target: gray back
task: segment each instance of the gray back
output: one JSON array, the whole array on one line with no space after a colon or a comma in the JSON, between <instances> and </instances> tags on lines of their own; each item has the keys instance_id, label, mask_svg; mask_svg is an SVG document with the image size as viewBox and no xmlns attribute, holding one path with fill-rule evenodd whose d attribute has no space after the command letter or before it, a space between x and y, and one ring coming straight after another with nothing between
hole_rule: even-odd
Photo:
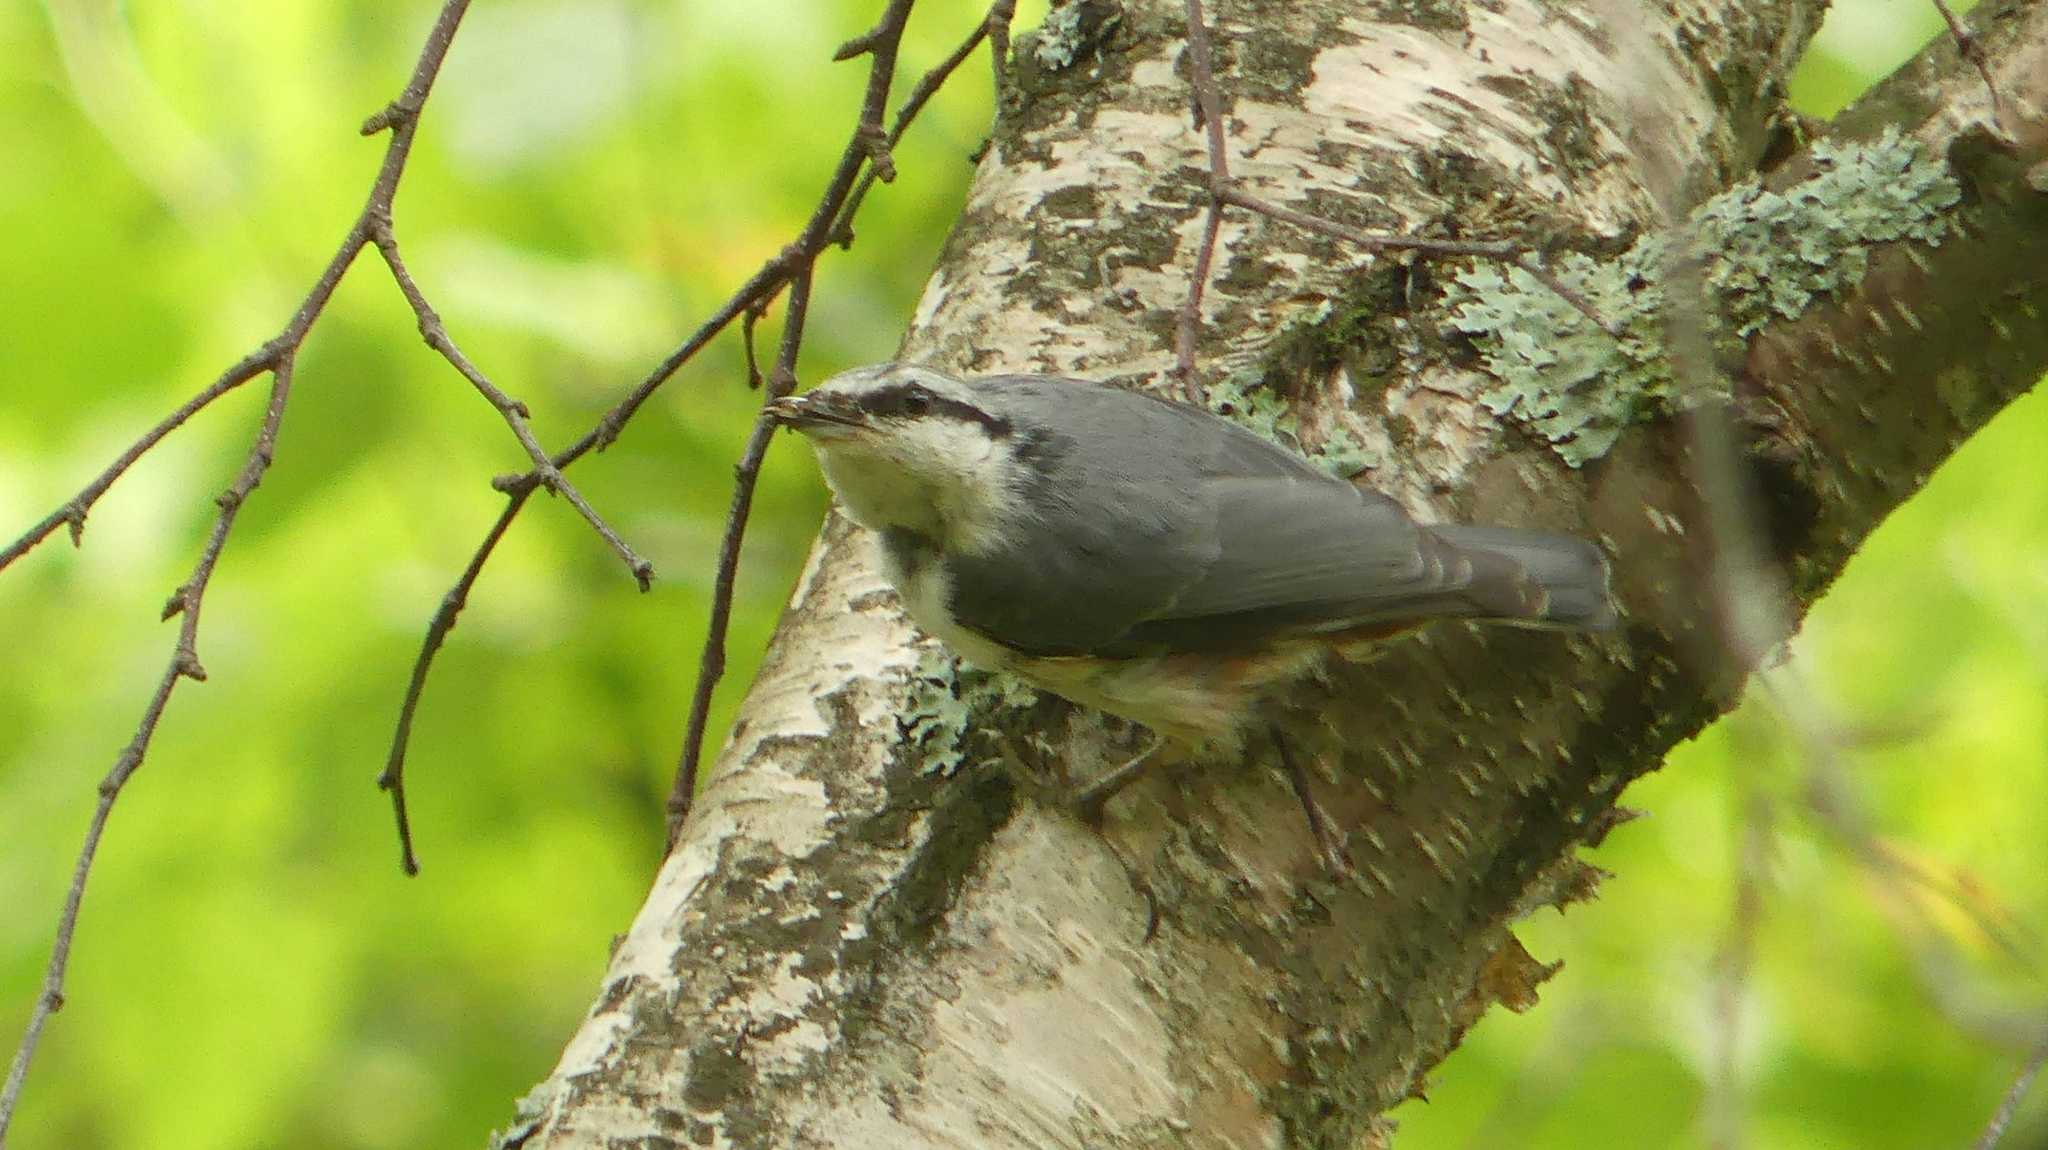
<instances>
[{"instance_id":1,"label":"gray back","mask_svg":"<svg viewBox=\"0 0 2048 1150\"><path fill-rule=\"evenodd\" d=\"M971 381L990 412L1009 416L1038 478L1024 495L1035 512L998 554L947 560L956 620L1012 648L1033 655L1130 655L1250 647L1279 634L1321 631L1392 619L1487 612L1464 592L1473 582L1474 566L1455 548L1420 528L1391 499L1327 475L1281 447L1199 409L1095 384L1046 377L1006 376Z\"/></svg>"}]
</instances>

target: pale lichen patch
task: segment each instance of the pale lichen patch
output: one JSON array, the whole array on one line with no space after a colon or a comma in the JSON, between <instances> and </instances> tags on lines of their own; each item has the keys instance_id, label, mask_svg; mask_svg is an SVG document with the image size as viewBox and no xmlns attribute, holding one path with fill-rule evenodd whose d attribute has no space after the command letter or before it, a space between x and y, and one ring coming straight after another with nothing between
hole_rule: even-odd
<instances>
[{"instance_id":1,"label":"pale lichen patch","mask_svg":"<svg viewBox=\"0 0 2048 1150\"><path fill-rule=\"evenodd\" d=\"M1551 270L1619 332L1610 334L1518 266L1479 265L1455 276L1448 298L1452 329L1471 338L1490 380L1477 397L1491 412L1529 427L1574 468L1606 454L1631 422L1698 398L1676 395L1665 340L1671 258L1666 237L1650 234L1611 260L1567 253ZM1721 340L1744 340L1773 320L1792 318L1862 280L1874 245L1899 242L1937 245L1948 230L1962 192L1944 165L1894 130L1871 142L1815 145L1812 175L1779 191L1751 179L1707 201L1687 220L1687 256L1707 297L1694 312L1726 321Z\"/></svg>"}]
</instances>

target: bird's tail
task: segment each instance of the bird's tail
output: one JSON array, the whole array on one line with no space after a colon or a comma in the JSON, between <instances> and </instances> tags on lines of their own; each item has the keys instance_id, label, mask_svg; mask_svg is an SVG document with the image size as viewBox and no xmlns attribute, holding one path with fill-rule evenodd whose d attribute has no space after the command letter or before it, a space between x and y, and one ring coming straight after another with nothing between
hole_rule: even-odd
<instances>
[{"instance_id":1,"label":"bird's tail","mask_svg":"<svg viewBox=\"0 0 2048 1150\"><path fill-rule=\"evenodd\" d=\"M1475 570L1472 592L1485 592L1489 586L1498 591L1498 607L1487 610L1490 617L1536 624L1589 629L1612 629L1618 618L1609 590L1609 571L1605 556L1593 543L1571 536L1523 529L1432 524L1427 530L1472 558Z\"/></svg>"}]
</instances>

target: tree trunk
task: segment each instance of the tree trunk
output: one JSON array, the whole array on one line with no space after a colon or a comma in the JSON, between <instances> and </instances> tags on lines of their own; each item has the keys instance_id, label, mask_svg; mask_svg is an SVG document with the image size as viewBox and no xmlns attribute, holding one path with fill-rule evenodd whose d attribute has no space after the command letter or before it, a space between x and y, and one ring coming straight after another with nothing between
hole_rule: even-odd
<instances>
[{"instance_id":1,"label":"tree trunk","mask_svg":"<svg viewBox=\"0 0 2048 1150\"><path fill-rule=\"evenodd\" d=\"M1061 807L1058 774L1090 775L1144 745L1144 733L953 667L909 625L880 575L873 539L836 516L828 521L715 773L554 1074L524 1102L507 1146L1358 1148L1386 1142L1385 1111L1412 1092L1492 1001L1526 1009L1547 973L1510 933L1519 915L1591 895L1598 873L1574 855L1613 824L1622 788L1727 705L1746 668L1729 658L1689 420L1728 410L1765 539L1801 604L1817 596L1862 537L1962 440L2048 366L2048 192L2040 108L2048 101L2048 3L1993 0L1976 14L2016 146L1988 133L1986 88L1945 39L1817 140L1802 145L1781 105L1783 79L1825 6L1816 0L1427 3L1237 0L1210 12L1232 173L1253 196L1365 230L1541 240L1623 339L1597 334L1554 295L1500 266L1379 256L1233 207L1225 216L1198 354L1212 399L1279 426L1422 517L1558 528L1601 539L1613 556L1625 627L1601 638L1439 624L1364 666L1339 665L1273 704L1357 862L1355 879L1326 872L1268 745L1243 762L1159 773L1115 801L1100 837ZM1075 0L1081 31L1021 40L998 131L904 343L903 357L962 372L1043 371L1163 388L1206 206L1203 130L1191 117L1182 9L1166 0ZM1686 213L1712 249L1659 305L1653 248ZM1703 354L1676 367L1657 342L1674 314ZM1774 191L1719 195L1767 166ZM1156 937L1133 874L1157 896Z\"/></svg>"}]
</instances>

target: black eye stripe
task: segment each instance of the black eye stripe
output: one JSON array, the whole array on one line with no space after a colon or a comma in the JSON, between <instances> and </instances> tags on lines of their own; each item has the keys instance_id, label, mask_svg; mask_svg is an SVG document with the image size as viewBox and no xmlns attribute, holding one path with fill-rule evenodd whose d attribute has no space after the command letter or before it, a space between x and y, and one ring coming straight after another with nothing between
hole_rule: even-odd
<instances>
[{"instance_id":1,"label":"black eye stripe","mask_svg":"<svg viewBox=\"0 0 2048 1150\"><path fill-rule=\"evenodd\" d=\"M968 402L935 393L920 385L907 383L889 385L861 394L856 401L861 410L875 417L937 416L978 424L994 438L1004 438L1011 434L1012 428L1008 420L991 414Z\"/></svg>"}]
</instances>

